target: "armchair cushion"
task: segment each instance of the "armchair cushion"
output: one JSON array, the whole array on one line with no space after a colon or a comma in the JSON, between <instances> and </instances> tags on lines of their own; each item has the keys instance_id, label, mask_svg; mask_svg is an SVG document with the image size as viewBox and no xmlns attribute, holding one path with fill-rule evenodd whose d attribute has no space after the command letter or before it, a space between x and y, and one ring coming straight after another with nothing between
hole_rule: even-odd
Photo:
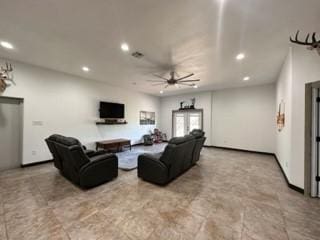
<instances>
[{"instance_id":1,"label":"armchair cushion","mask_svg":"<svg viewBox=\"0 0 320 240\"><path fill-rule=\"evenodd\" d=\"M148 158L155 161L159 161L163 153L164 152L158 152L160 153L155 153L151 154L149 153L145 153L142 155L146 158Z\"/></svg>"},{"instance_id":2,"label":"armchair cushion","mask_svg":"<svg viewBox=\"0 0 320 240\"><path fill-rule=\"evenodd\" d=\"M95 154L95 151L90 149L84 149L85 154L89 156L90 158L90 155Z\"/></svg>"},{"instance_id":3,"label":"armchair cushion","mask_svg":"<svg viewBox=\"0 0 320 240\"><path fill-rule=\"evenodd\" d=\"M99 155L106 154L107 154L107 151L103 150L97 150L99 151L90 150L93 151L87 154L89 158L91 158Z\"/></svg>"},{"instance_id":4,"label":"armchair cushion","mask_svg":"<svg viewBox=\"0 0 320 240\"><path fill-rule=\"evenodd\" d=\"M101 154L96 154L94 155L89 158L90 160L90 162L101 161L99 160L107 159L116 155L109 153L99 153Z\"/></svg>"}]
</instances>

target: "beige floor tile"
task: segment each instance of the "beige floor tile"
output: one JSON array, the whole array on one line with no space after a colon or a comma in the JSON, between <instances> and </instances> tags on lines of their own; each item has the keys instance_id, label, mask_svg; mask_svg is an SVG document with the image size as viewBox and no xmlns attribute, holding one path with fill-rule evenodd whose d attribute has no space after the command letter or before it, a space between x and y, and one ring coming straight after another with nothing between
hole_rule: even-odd
<instances>
[{"instance_id":1,"label":"beige floor tile","mask_svg":"<svg viewBox=\"0 0 320 240\"><path fill-rule=\"evenodd\" d=\"M128 214L124 220L117 225L117 226L119 230L124 232L125 234L131 238L137 239L144 240L148 239L151 234L155 229L157 227L157 223L154 220L151 213L149 212L143 211L139 211L141 212L137 212L130 214Z\"/></svg>"},{"instance_id":2,"label":"beige floor tile","mask_svg":"<svg viewBox=\"0 0 320 240\"><path fill-rule=\"evenodd\" d=\"M32 212L34 213L26 217L15 218L6 220L7 231L9 239L16 240L35 240L33 239L42 240L46 240L50 239L55 240L61 240L68 239L67 233L63 230L62 225L60 225L50 208L46 208L45 209L41 209Z\"/></svg>"},{"instance_id":3,"label":"beige floor tile","mask_svg":"<svg viewBox=\"0 0 320 240\"><path fill-rule=\"evenodd\" d=\"M239 232L235 230L227 225L223 223L221 223L217 220L213 218L209 218L202 226L200 230L196 235L195 240L240 240L241 238L241 232Z\"/></svg>"},{"instance_id":4,"label":"beige floor tile","mask_svg":"<svg viewBox=\"0 0 320 240\"><path fill-rule=\"evenodd\" d=\"M74 224L70 227L66 229L69 235L72 240L86 240L91 239L89 240L108 239L112 239L112 238L114 234L114 228L107 221L107 220L106 216L101 213L96 213L88 217L78 221L77 224Z\"/></svg>"},{"instance_id":5,"label":"beige floor tile","mask_svg":"<svg viewBox=\"0 0 320 240\"><path fill-rule=\"evenodd\" d=\"M7 238L6 228L4 218L1 214L0 216L0 239L4 240L8 239Z\"/></svg>"},{"instance_id":6,"label":"beige floor tile","mask_svg":"<svg viewBox=\"0 0 320 240\"><path fill-rule=\"evenodd\" d=\"M94 214L98 213L98 210L92 202L88 201L86 201L76 204L71 204L73 205L68 204L64 206L60 206L55 208L52 208L55 215L57 219L63 226L66 229L73 225L78 223L78 221L81 221L88 217L89 217Z\"/></svg>"},{"instance_id":7,"label":"beige floor tile","mask_svg":"<svg viewBox=\"0 0 320 240\"><path fill-rule=\"evenodd\" d=\"M194 235L192 235L186 232L182 231L181 230L179 227L172 225L170 226L160 226L156 228L148 238L148 240L193 240L195 239Z\"/></svg>"},{"instance_id":8,"label":"beige floor tile","mask_svg":"<svg viewBox=\"0 0 320 240\"><path fill-rule=\"evenodd\" d=\"M320 235L320 201L308 198L288 188L280 170L273 157L250 153L204 148L199 163L184 174L166 186L162 187L145 182L137 177L137 171L120 171L117 179L89 190L82 190L61 176L51 163L27 168L0 172L0 239L20 239L45 240L49 239L132 240L155 239L174 240L239 240L317 240ZM136 147L148 151L163 149L164 145L149 147Z\"/></svg>"},{"instance_id":9,"label":"beige floor tile","mask_svg":"<svg viewBox=\"0 0 320 240\"><path fill-rule=\"evenodd\" d=\"M276 222L270 222L266 221L263 217L261 218L255 214L251 214L250 209L247 216L247 210L245 213L242 232L245 236L249 236L254 239L259 240L287 240L289 239L284 225L280 225ZM269 215L268 218L270 217Z\"/></svg>"},{"instance_id":10,"label":"beige floor tile","mask_svg":"<svg viewBox=\"0 0 320 240\"><path fill-rule=\"evenodd\" d=\"M304 236L312 239L313 238L319 238L320 234L320 221L319 210L318 212L310 213L310 209L306 209L305 211L301 210L300 212L286 212L284 213L287 229L290 232L294 232L299 233Z\"/></svg>"},{"instance_id":11,"label":"beige floor tile","mask_svg":"<svg viewBox=\"0 0 320 240\"><path fill-rule=\"evenodd\" d=\"M290 231L286 231L288 232L289 239L292 240L316 240L320 238L318 236L314 238L312 238L305 236L300 233Z\"/></svg>"}]
</instances>

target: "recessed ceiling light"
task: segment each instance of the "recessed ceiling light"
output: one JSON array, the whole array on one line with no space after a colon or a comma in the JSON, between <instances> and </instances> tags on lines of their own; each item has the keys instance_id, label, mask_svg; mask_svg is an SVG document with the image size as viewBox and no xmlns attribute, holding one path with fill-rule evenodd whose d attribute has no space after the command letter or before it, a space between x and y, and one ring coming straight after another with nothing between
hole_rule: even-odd
<instances>
[{"instance_id":1,"label":"recessed ceiling light","mask_svg":"<svg viewBox=\"0 0 320 240\"><path fill-rule=\"evenodd\" d=\"M196 85L194 85L193 88L195 88L195 89L199 87Z\"/></svg>"},{"instance_id":2,"label":"recessed ceiling light","mask_svg":"<svg viewBox=\"0 0 320 240\"><path fill-rule=\"evenodd\" d=\"M89 67L85 66L83 66L82 69L84 72L89 72L90 71Z\"/></svg>"},{"instance_id":3,"label":"recessed ceiling light","mask_svg":"<svg viewBox=\"0 0 320 240\"><path fill-rule=\"evenodd\" d=\"M251 79L249 78L251 77L247 76L242 79L245 81L247 81Z\"/></svg>"},{"instance_id":4,"label":"recessed ceiling light","mask_svg":"<svg viewBox=\"0 0 320 240\"><path fill-rule=\"evenodd\" d=\"M165 92L162 90L161 89L160 94L163 94Z\"/></svg>"},{"instance_id":5,"label":"recessed ceiling light","mask_svg":"<svg viewBox=\"0 0 320 240\"><path fill-rule=\"evenodd\" d=\"M7 49L13 49L14 48L12 44L8 42L4 41L1 41L0 44L1 46Z\"/></svg>"},{"instance_id":6,"label":"recessed ceiling light","mask_svg":"<svg viewBox=\"0 0 320 240\"><path fill-rule=\"evenodd\" d=\"M238 60L243 60L245 58L245 54L243 53L241 53L237 55L236 58Z\"/></svg>"},{"instance_id":7,"label":"recessed ceiling light","mask_svg":"<svg viewBox=\"0 0 320 240\"><path fill-rule=\"evenodd\" d=\"M126 52L129 51L129 47L127 43L123 43L122 45L121 43L121 47L122 51Z\"/></svg>"}]
</instances>

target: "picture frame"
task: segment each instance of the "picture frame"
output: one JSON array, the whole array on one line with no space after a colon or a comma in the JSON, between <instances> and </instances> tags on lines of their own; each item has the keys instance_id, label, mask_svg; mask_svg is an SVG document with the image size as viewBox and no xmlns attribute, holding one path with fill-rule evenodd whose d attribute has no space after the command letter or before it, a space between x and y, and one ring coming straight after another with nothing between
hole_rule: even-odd
<instances>
[{"instance_id":1,"label":"picture frame","mask_svg":"<svg viewBox=\"0 0 320 240\"><path fill-rule=\"evenodd\" d=\"M140 111L140 125L155 125L155 112L144 111Z\"/></svg>"}]
</instances>

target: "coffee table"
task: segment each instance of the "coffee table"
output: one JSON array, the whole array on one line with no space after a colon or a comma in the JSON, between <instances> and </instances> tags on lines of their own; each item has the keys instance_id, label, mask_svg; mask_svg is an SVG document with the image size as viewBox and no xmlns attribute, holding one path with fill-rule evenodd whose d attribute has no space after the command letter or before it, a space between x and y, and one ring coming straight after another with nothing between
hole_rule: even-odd
<instances>
[{"instance_id":1,"label":"coffee table","mask_svg":"<svg viewBox=\"0 0 320 240\"><path fill-rule=\"evenodd\" d=\"M114 139L102 141L96 142L96 150L100 149L108 150L116 148L117 152L121 151L122 147L126 146L130 147L130 151L131 149L131 140L127 139L119 138L121 139Z\"/></svg>"}]
</instances>

